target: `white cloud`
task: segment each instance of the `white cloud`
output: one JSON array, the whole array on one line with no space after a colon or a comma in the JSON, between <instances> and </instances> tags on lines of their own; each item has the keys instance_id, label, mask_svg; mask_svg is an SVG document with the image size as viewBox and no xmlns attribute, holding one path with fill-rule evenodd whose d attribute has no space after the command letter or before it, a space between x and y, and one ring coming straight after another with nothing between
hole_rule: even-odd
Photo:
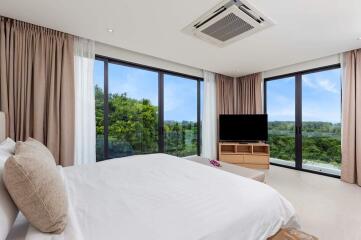
<instances>
[{"instance_id":1,"label":"white cloud","mask_svg":"<svg viewBox=\"0 0 361 240\"><path fill-rule=\"evenodd\" d=\"M333 82L328 79L320 79L319 81L319 85L324 89L330 92L335 93L339 93L339 89L337 89L336 85L337 84Z\"/></svg>"},{"instance_id":2,"label":"white cloud","mask_svg":"<svg viewBox=\"0 0 361 240\"><path fill-rule=\"evenodd\" d=\"M288 107L276 107L271 109L267 109L269 116L270 119L268 120L275 121L277 120L282 121L294 121L295 115L295 109L290 106Z\"/></svg>"},{"instance_id":3,"label":"white cloud","mask_svg":"<svg viewBox=\"0 0 361 240\"><path fill-rule=\"evenodd\" d=\"M306 103L308 104L304 104L303 109L302 115L303 121L322 121L326 122L339 123L341 120L341 109L334 108L330 108L323 106L317 106L316 104Z\"/></svg>"},{"instance_id":4,"label":"white cloud","mask_svg":"<svg viewBox=\"0 0 361 240\"><path fill-rule=\"evenodd\" d=\"M275 111L271 113L275 118L275 116L286 117L294 117L295 115L295 110L290 108L285 108L281 109L277 110L279 111Z\"/></svg>"},{"instance_id":5,"label":"white cloud","mask_svg":"<svg viewBox=\"0 0 361 240\"><path fill-rule=\"evenodd\" d=\"M320 121L338 123L340 122L340 113L341 112L323 108L317 106L313 106L311 109L308 105L303 108L302 115L302 121ZM282 108L275 108L268 111L269 115L269 120L272 121L295 121L295 109L291 107L284 107Z\"/></svg>"},{"instance_id":6,"label":"white cloud","mask_svg":"<svg viewBox=\"0 0 361 240\"><path fill-rule=\"evenodd\" d=\"M275 102L276 100L278 104L289 104L295 101L293 100L292 100L289 98L285 96L281 95L276 95L275 100Z\"/></svg>"},{"instance_id":7,"label":"white cloud","mask_svg":"<svg viewBox=\"0 0 361 240\"><path fill-rule=\"evenodd\" d=\"M307 76L303 76L303 84L304 84L309 87L315 89L323 90L329 92L337 94L339 94L340 90L340 89L337 88L337 84L333 81L329 79L325 78L310 78Z\"/></svg>"},{"instance_id":8,"label":"white cloud","mask_svg":"<svg viewBox=\"0 0 361 240\"><path fill-rule=\"evenodd\" d=\"M311 121L340 122L340 115L341 115L339 98L340 92L340 86L338 82L324 75L322 76L310 76L305 75L302 82L304 87L308 87L309 89L304 91L302 102L302 115L303 121ZM295 100L292 92L295 91L291 88L283 88L277 91L270 89L267 93L267 110L269 114L269 121L294 121L295 117ZM330 96L330 93L336 95ZM313 94L306 94L311 92ZM311 87L312 91L309 91Z\"/></svg>"}]
</instances>

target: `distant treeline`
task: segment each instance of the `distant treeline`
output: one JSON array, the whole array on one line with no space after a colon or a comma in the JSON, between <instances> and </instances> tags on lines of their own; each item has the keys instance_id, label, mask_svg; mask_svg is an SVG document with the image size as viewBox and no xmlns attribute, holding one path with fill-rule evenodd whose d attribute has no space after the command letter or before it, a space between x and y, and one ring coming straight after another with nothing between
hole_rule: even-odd
<instances>
[{"instance_id":1,"label":"distant treeline","mask_svg":"<svg viewBox=\"0 0 361 240\"><path fill-rule=\"evenodd\" d=\"M121 94L109 94L108 98L109 106L109 116L108 123L109 135L108 139L109 151L109 158L118 157L136 154L158 152L158 107L151 104L149 100L145 99L139 100L128 97L126 93ZM303 159L339 165L341 156L340 149L341 142L340 138L341 132L341 127L340 123L317 122L303 122ZM180 156L192 155L197 153L197 123L189 121L165 121L164 126L164 142L165 152L175 155ZM294 122L273 121L269 123L269 142L271 146L271 157L287 160L295 160L295 126ZM96 110L97 152L97 160L104 160L104 90L97 86L95 88Z\"/></svg>"},{"instance_id":2,"label":"distant treeline","mask_svg":"<svg viewBox=\"0 0 361 240\"><path fill-rule=\"evenodd\" d=\"M336 166L339 166L341 162L341 123L319 122L302 122L302 156L304 160L332 164ZM273 158L277 158L285 160L295 160L295 126L294 122L289 122L276 121L272 122L269 122L269 141L271 148L271 155Z\"/></svg>"}]
</instances>

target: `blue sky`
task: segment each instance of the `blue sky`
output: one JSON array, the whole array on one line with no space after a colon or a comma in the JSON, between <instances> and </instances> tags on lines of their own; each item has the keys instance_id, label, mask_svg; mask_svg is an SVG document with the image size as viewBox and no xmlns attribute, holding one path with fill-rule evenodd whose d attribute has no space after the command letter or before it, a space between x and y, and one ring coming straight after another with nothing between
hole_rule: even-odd
<instances>
[{"instance_id":1,"label":"blue sky","mask_svg":"<svg viewBox=\"0 0 361 240\"><path fill-rule=\"evenodd\" d=\"M94 84L97 85L103 89L104 83L104 69L103 62L96 60L94 66L94 71L93 76L94 80Z\"/></svg>"},{"instance_id":2,"label":"blue sky","mask_svg":"<svg viewBox=\"0 0 361 240\"><path fill-rule=\"evenodd\" d=\"M150 100L152 104L158 106L158 73L119 65L109 64L109 93L122 93L126 92L128 96L139 100L145 98ZM180 121L184 120L189 121L196 121L197 117L197 82L193 80L186 80L183 78L170 75L164 75L164 119ZM103 62L96 60L94 72L94 82L99 86L103 86Z\"/></svg>"},{"instance_id":3,"label":"blue sky","mask_svg":"<svg viewBox=\"0 0 361 240\"><path fill-rule=\"evenodd\" d=\"M302 113L303 121L323 121L337 123L341 122L341 88L340 69L335 69L316 73L303 75L302 80ZM293 77L271 81L267 83L267 113L268 111L270 121L294 121L295 117L295 81Z\"/></svg>"},{"instance_id":4,"label":"blue sky","mask_svg":"<svg viewBox=\"0 0 361 240\"><path fill-rule=\"evenodd\" d=\"M340 69L335 69L316 73L303 75L302 85L303 95L302 103L303 109L303 121L323 121L337 123L341 121L341 90ZM158 73L119 65L109 64L109 91L112 93L122 93L127 92L128 96L132 98L139 99L145 98L150 100L153 105L158 105ZM183 78L169 75L165 75L164 84L164 94L165 120L188 121L196 121L196 108L197 104L196 93L196 81L190 80L184 80ZM270 121L295 121L295 79L293 77L267 82L267 109ZM96 60L94 74L95 84L103 87L103 63Z\"/></svg>"}]
</instances>

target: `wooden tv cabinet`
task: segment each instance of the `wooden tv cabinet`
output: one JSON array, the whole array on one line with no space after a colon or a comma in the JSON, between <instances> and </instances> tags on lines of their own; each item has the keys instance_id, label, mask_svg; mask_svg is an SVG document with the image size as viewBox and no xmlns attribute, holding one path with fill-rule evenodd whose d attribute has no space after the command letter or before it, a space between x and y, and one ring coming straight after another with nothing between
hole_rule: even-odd
<instances>
[{"instance_id":1,"label":"wooden tv cabinet","mask_svg":"<svg viewBox=\"0 0 361 240\"><path fill-rule=\"evenodd\" d=\"M219 160L225 162L241 166L250 168L263 169L269 169L269 158L270 156L269 145L264 143L241 143L219 142Z\"/></svg>"}]
</instances>

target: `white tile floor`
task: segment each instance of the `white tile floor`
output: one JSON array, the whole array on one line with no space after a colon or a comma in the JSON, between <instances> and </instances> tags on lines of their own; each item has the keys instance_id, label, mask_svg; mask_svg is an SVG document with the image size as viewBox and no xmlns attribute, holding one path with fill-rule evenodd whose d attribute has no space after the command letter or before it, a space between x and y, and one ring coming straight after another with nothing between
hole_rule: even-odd
<instances>
[{"instance_id":1,"label":"white tile floor","mask_svg":"<svg viewBox=\"0 0 361 240\"><path fill-rule=\"evenodd\" d=\"M303 230L318 237L321 240L361 240L361 187L345 183L337 179L309 173L273 166L266 173L266 182L277 190L289 200L295 207L299 217L301 225Z\"/></svg>"}]
</instances>

